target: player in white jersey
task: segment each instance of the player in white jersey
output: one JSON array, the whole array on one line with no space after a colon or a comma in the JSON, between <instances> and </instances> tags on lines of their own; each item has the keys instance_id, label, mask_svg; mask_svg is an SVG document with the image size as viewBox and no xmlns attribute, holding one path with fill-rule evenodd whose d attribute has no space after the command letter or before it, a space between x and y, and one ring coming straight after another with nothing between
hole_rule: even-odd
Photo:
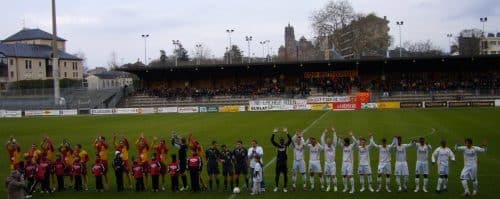
<instances>
[{"instance_id":1,"label":"player in white jersey","mask_svg":"<svg viewBox=\"0 0 500 199\"><path fill-rule=\"evenodd\" d=\"M328 193L330 190L330 182L333 181L333 188L336 193L337 189L337 183L336 170L335 155L336 151L337 139L335 128L331 128L333 135L333 139L329 138L325 140L326 133L328 132L328 129L325 129L321 136L321 142L323 146L325 158L325 164L324 173L326 180L327 187L326 190Z\"/></svg>"},{"instance_id":2,"label":"player in white jersey","mask_svg":"<svg viewBox=\"0 0 500 199\"><path fill-rule=\"evenodd\" d=\"M325 189L324 188L324 180L322 176L322 171L320 161L320 155L323 148L320 143L318 143L316 139L312 137L306 141L306 146L308 146L309 150L309 165L308 169L310 176L309 175L310 185L310 190L313 191L315 187L314 182L315 184L315 174L319 177L321 185L321 190Z\"/></svg>"},{"instance_id":3,"label":"player in white jersey","mask_svg":"<svg viewBox=\"0 0 500 199\"><path fill-rule=\"evenodd\" d=\"M366 144L366 142L367 142L365 138L359 138L358 155L359 160L358 169L358 173L360 180L361 187L360 192L364 192L365 188L365 176L367 179L369 191L373 192L374 190L372 187L372 173L370 163L370 156L369 151L372 146L373 146L372 143ZM371 134L370 137L372 137Z\"/></svg>"},{"instance_id":4,"label":"player in white jersey","mask_svg":"<svg viewBox=\"0 0 500 199\"><path fill-rule=\"evenodd\" d=\"M443 190L443 191L447 191L447 187L449 171L449 160L455 161L455 156L451 149L449 149L446 145L446 141L442 140L440 144L440 147L436 148L432 155L432 161L433 165L436 161L436 157L437 158L438 166L438 174L439 176L437 185L436 192L439 193Z\"/></svg>"},{"instance_id":5,"label":"player in white jersey","mask_svg":"<svg viewBox=\"0 0 500 199\"><path fill-rule=\"evenodd\" d=\"M464 156L464 167L461 173L460 177L464 190L463 196L469 196L470 194L468 185L468 181L472 181L473 185L473 189L472 196L478 195L478 188L477 169L478 153L486 152L488 146L484 145L482 147L474 146L471 138L467 138L465 141L465 146L455 145L455 150L463 152Z\"/></svg>"},{"instance_id":6,"label":"player in white jersey","mask_svg":"<svg viewBox=\"0 0 500 199\"><path fill-rule=\"evenodd\" d=\"M380 192L382 187L382 176L385 175L386 177L386 191L391 193L390 186L391 164L391 155L390 151L393 146L394 146L396 142L396 138L394 138L392 143L389 145L387 145L387 141L384 137L382 140L382 145L378 145L374 142L373 135L370 140L370 141L372 145L373 146L379 150L379 160L377 172L378 174L377 180L378 184L377 192Z\"/></svg>"},{"instance_id":7,"label":"player in white jersey","mask_svg":"<svg viewBox=\"0 0 500 199\"><path fill-rule=\"evenodd\" d=\"M347 137L343 139L339 138L339 144L342 144L343 155L342 162L342 169L341 173L343 177L343 180L344 188L343 192L346 192L350 190L350 194L353 194L355 190L354 185L353 173L353 169L354 163L353 165L354 153L354 147L356 146L357 142L351 131L349 134L352 138L352 144L350 138L347 138ZM349 181L351 185L350 189L349 189L348 185L348 181Z\"/></svg>"},{"instance_id":8,"label":"player in white jersey","mask_svg":"<svg viewBox=\"0 0 500 199\"><path fill-rule=\"evenodd\" d=\"M397 144L395 147L396 154L395 171L396 180L398 187L398 192L405 192L407 191L407 187L409 175L409 171L407 162L406 157L406 152L407 148L412 147L415 143L415 141L413 141L409 144L403 144L402 142L402 138L401 136L397 136ZM401 177L403 177L402 181Z\"/></svg>"},{"instance_id":9,"label":"player in white jersey","mask_svg":"<svg viewBox=\"0 0 500 199\"><path fill-rule=\"evenodd\" d=\"M432 149L432 148L429 144L425 142L425 138L421 137L420 137L418 142L416 145L417 154L417 158L415 171L415 183L416 187L414 192L418 192L420 187L420 177L422 174L423 178L423 184L422 188L423 192L427 192L428 177L429 171L428 161L429 153Z\"/></svg>"},{"instance_id":10,"label":"player in white jersey","mask_svg":"<svg viewBox=\"0 0 500 199\"><path fill-rule=\"evenodd\" d=\"M293 192L296 188L297 175L299 172L302 176L303 189L306 190L306 166L304 158L304 152L305 146L301 131L297 130L296 134L292 137L292 145L294 153L293 167L292 170L292 190Z\"/></svg>"}]
</instances>

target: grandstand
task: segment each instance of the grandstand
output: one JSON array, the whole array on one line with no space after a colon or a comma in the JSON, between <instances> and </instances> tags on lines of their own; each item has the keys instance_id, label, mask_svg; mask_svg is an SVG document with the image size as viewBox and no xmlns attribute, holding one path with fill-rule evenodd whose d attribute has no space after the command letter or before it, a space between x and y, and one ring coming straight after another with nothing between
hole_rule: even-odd
<instances>
[{"instance_id":1,"label":"grandstand","mask_svg":"<svg viewBox=\"0 0 500 199\"><path fill-rule=\"evenodd\" d=\"M451 101L474 100L492 100L500 98L500 56L489 56L467 57L460 56L423 58L402 58L304 62L297 63L271 63L249 64L185 66L176 68L171 66L137 67L121 68L121 70L136 74L140 79L141 84L135 94L125 99L120 103L120 107L151 107L174 106L211 105L245 105L250 99L303 98L314 96L355 96L358 91L367 91L372 93L371 102L386 101L400 101L404 102L417 101Z\"/></svg>"}]
</instances>

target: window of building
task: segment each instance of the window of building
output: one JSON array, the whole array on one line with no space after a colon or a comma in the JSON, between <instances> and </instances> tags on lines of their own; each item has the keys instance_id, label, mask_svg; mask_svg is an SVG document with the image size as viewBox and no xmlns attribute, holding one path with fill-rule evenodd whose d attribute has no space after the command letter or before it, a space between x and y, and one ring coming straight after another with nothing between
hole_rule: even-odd
<instances>
[{"instance_id":1,"label":"window of building","mask_svg":"<svg viewBox=\"0 0 500 199\"><path fill-rule=\"evenodd\" d=\"M39 67L43 66L42 65L42 62L41 61L37 62L39 63Z\"/></svg>"},{"instance_id":2,"label":"window of building","mask_svg":"<svg viewBox=\"0 0 500 199\"><path fill-rule=\"evenodd\" d=\"M14 72L12 70L10 73L11 78L14 78Z\"/></svg>"},{"instance_id":3,"label":"window of building","mask_svg":"<svg viewBox=\"0 0 500 199\"><path fill-rule=\"evenodd\" d=\"M14 59L10 59L10 65L14 65Z\"/></svg>"},{"instance_id":4,"label":"window of building","mask_svg":"<svg viewBox=\"0 0 500 199\"><path fill-rule=\"evenodd\" d=\"M495 41L491 41L490 40L489 45L493 45L493 46L497 45L497 42Z\"/></svg>"},{"instance_id":5,"label":"window of building","mask_svg":"<svg viewBox=\"0 0 500 199\"><path fill-rule=\"evenodd\" d=\"M25 60L25 68L28 69L32 69L32 61L30 60Z\"/></svg>"},{"instance_id":6,"label":"window of building","mask_svg":"<svg viewBox=\"0 0 500 199\"><path fill-rule=\"evenodd\" d=\"M67 72L64 72L64 77L67 78Z\"/></svg>"},{"instance_id":7,"label":"window of building","mask_svg":"<svg viewBox=\"0 0 500 199\"><path fill-rule=\"evenodd\" d=\"M67 63L66 65L66 62L63 62L64 67L66 67Z\"/></svg>"}]
</instances>

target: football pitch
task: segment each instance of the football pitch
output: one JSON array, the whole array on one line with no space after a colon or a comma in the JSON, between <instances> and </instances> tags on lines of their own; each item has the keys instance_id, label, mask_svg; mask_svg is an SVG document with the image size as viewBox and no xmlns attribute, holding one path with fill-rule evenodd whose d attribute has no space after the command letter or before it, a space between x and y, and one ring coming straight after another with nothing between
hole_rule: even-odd
<instances>
[{"instance_id":1,"label":"football pitch","mask_svg":"<svg viewBox=\"0 0 500 199\"><path fill-rule=\"evenodd\" d=\"M186 192L176 193L167 192L151 193L137 193L130 191L123 193L116 193L113 172L109 171L110 190L104 193L67 191L62 193L54 193L53 196L35 194L35 198L158 198L304 198L386 198L393 197L410 199L415 198L459 198L463 190L459 180L459 175L463 165L463 153L453 151L458 159L450 164L449 192L438 194L434 192L437 179L437 166L430 164L429 193L413 193L416 153L415 148L410 148L407 153L410 176L408 193L397 193L394 176L391 181L393 193L382 192L378 193L367 192L359 193L359 178L355 175L357 192L352 195L342 192L342 178L338 176L339 192L320 192L317 185L315 192L298 191L285 193L281 192L274 193L274 159L276 152L270 141L273 128L287 127L292 134L298 129L304 129L306 138L311 136L319 138L324 128L335 126L339 135L347 136L350 129L357 136L367 137L372 131L378 144L383 137L390 139L396 135L402 135L405 143L424 135L435 150L441 139L446 139L451 148L456 143L463 144L464 137L471 137L476 145L489 144L487 153L480 154L478 175L480 185L478 198L496 198L500 193L500 150L497 146L500 139L500 109L463 109L375 110L344 112L326 112L318 111L296 112L252 112L230 113L172 114L104 116L89 116L0 119L0 139L4 144L12 134L21 145L23 153L34 143L39 144L44 133L51 137L56 147L66 138L70 140L72 145L81 144L88 152L93 163L95 151L91 146L97 134L105 136L110 144L113 133L124 134L133 143L142 131L151 142L152 136L170 138L170 132L174 130L185 137L190 131L205 148L215 139L219 145L225 144L233 148L237 140L242 140L244 145L248 148L252 139L256 139L264 149L265 180L268 188L264 194L257 196L251 196L244 190L239 194L219 192L195 193ZM4 180L9 172L7 152L4 150L0 155L0 178ZM375 174L379 152L372 148L370 156L372 171ZM340 174L341 149L337 147L337 173ZM290 169L293 154L290 148L288 153ZM0 189L2 199L6 196L4 184ZM131 145L131 155L137 156L137 150ZM170 153L177 153L176 149L169 145ZM94 185L93 178L89 175L91 190ZM206 178L206 166L201 174ZM357 150L354 164L357 169ZM377 179L374 174L374 185ZM308 158L306 149L306 163ZM289 182L291 174L289 170Z\"/></svg>"}]
</instances>

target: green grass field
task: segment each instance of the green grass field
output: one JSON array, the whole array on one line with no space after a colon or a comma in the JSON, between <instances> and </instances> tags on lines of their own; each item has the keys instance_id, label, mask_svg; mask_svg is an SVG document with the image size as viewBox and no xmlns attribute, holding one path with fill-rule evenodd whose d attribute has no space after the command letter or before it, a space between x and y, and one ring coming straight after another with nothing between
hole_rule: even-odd
<instances>
[{"instance_id":1,"label":"green grass field","mask_svg":"<svg viewBox=\"0 0 500 199\"><path fill-rule=\"evenodd\" d=\"M344 135L351 129L358 136L367 136L369 132L374 132L377 143L382 137L391 138L395 135L401 135L406 142L411 137L426 136L434 148L442 138L447 139L449 144L462 143L465 137L472 137L477 145L487 141L490 146L488 152L479 157L479 169L480 195L476 198L496 198L500 192L498 188L500 173L500 149L495 141L500 139L500 109L437 109L435 110L382 110L347 112L262 112L186 114L103 116L89 116L34 118L0 119L0 140L6 142L10 135L14 135L21 144L24 152L33 143L40 143L43 135L48 134L58 146L67 137L74 144L81 143L90 154L96 153L90 146L97 134L101 134L110 139L115 131L126 136L131 140L135 140L143 131L150 141L153 136L169 137L171 129L185 135L191 131L205 147L213 140L217 140L219 144L234 146L235 141L241 139L247 148L251 139L257 139L264 148L264 164L268 163L276 154L269 140L274 127L288 127L292 133L297 129L307 129L306 137L312 136L319 137L323 129L335 125L339 134ZM303 198L307 197L322 198L330 197L373 198L404 197L408 199L415 198L458 198L463 190L459 180L459 173L463 165L463 155L456 151L457 161L450 166L449 192L440 194L432 193L413 193L416 149L410 149L408 153L408 161L410 169L409 193L395 193L396 187L394 178L392 179L393 193L375 193L367 192L350 195L342 193L306 192L301 191L285 193L274 193L269 190L258 198ZM103 193L86 192L78 193L71 191L54 194L55 198L165 198L171 197L182 198L229 198L233 194L220 192L206 193L137 193L132 192L120 193L115 192L113 172L109 173L111 184L110 191ZM4 179L9 172L7 152L3 151L0 155L0 178ZM269 189L274 187L274 163L265 169L265 179ZM437 179L436 174L436 166L431 165L429 190L434 190ZM372 171L376 171L378 152L372 149L371 153ZM341 154L337 148L337 172L340 172L340 162ZM246 191L233 198L251 198ZM1 198L5 197L5 187L1 186ZM36 198L50 198L50 196L35 195ZM430 134L432 128L436 128L436 133ZM343 187L339 177L339 190ZM294 156L289 149L289 158ZM131 150L131 154L137 154L136 150ZM172 148L171 153L177 153ZM356 185L359 180L356 175Z\"/></svg>"}]
</instances>

